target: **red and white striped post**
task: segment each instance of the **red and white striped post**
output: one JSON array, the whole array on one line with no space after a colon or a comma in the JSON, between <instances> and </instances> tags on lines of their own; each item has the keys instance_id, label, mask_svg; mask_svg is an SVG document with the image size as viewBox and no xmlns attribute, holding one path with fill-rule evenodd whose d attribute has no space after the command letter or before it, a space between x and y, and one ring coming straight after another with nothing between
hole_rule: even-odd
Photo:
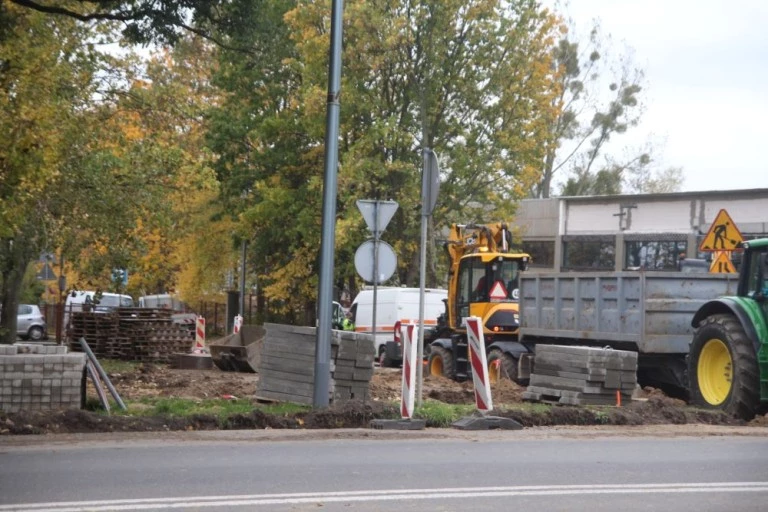
<instances>
[{"instance_id":1,"label":"red and white striped post","mask_svg":"<svg viewBox=\"0 0 768 512\"><path fill-rule=\"evenodd\" d=\"M415 325L409 324L403 328L404 334L402 337L402 348L403 356L401 412L402 419L411 419L414 410L416 373L417 345L414 341L414 337Z\"/></svg>"},{"instance_id":2,"label":"red and white striped post","mask_svg":"<svg viewBox=\"0 0 768 512\"><path fill-rule=\"evenodd\" d=\"M469 356L472 370L472 375L475 394L476 407L482 413L487 413L493 409L487 362L481 317L468 317L466 320Z\"/></svg>"},{"instance_id":3,"label":"red and white striped post","mask_svg":"<svg viewBox=\"0 0 768 512\"><path fill-rule=\"evenodd\" d=\"M199 315L196 320L195 340L192 351L196 353L205 351L205 339L206 335L205 324L205 318Z\"/></svg>"}]
</instances>

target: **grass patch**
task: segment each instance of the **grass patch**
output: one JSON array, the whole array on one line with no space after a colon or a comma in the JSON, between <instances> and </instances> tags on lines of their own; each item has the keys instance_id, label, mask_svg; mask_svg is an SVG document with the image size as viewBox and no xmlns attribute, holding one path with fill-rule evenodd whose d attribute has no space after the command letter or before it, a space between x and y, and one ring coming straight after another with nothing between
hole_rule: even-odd
<instances>
[{"instance_id":1,"label":"grass patch","mask_svg":"<svg viewBox=\"0 0 768 512\"><path fill-rule=\"evenodd\" d=\"M233 400L215 399L195 400L176 398L146 398L136 402L126 403L127 411L117 413L134 416L157 416L162 415L174 417L186 417L196 415L211 415L221 418L225 418L237 414L249 414L256 408L251 402L244 400Z\"/></svg>"},{"instance_id":2,"label":"grass patch","mask_svg":"<svg viewBox=\"0 0 768 512\"><path fill-rule=\"evenodd\" d=\"M156 416L160 415L176 417L187 417L197 415L212 415L222 419L233 415L242 414L246 415L258 409L269 415L288 417L312 410L310 406L290 403L263 404L255 404L248 400L205 399L201 400L178 398L166 398L148 397L137 401L130 401L126 403L127 411L122 411L112 404L114 414L134 416Z\"/></svg>"},{"instance_id":3,"label":"grass patch","mask_svg":"<svg viewBox=\"0 0 768 512\"><path fill-rule=\"evenodd\" d=\"M134 373L141 364L140 362L116 360L112 359L99 359L99 363L107 374L122 373Z\"/></svg>"},{"instance_id":4,"label":"grass patch","mask_svg":"<svg viewBox=\"0 0 768 512\"><path fill-rule=\"evenodd\" d=\"M415 409L413 418L424 419L429 427L447 427L459 419L474 412L474 406L468 405L454 405L436 401L429 400L423 402L421 406Z\"/></svg>"},{"instance_id":5,"label":"grass patch","mask_svg":"<svg viewBox=\"0 0 768 512\"><path fill-rule=\"evenodd\" d=\"M306 413L312 410L312 406L286 402L283 403L259 404L254 406L254 409L258 409L267 414L278 416L290 416L302 413Z\"/></svg>"}]
</instances>

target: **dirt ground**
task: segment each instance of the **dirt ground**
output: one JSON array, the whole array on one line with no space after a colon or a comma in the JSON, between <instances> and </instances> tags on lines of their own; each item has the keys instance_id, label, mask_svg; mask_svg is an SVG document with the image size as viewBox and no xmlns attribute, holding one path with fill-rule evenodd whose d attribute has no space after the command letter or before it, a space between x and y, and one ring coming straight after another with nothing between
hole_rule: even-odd
<instances>
[{"instance_id":1,"label":"dirt ground","mask_svg":"<svg viewBox=\"0 0 768 512\"><path fill-rule=\"evenodd\" d=\"M287 415L270 415L258 410L248 415L238 415L224 419L209 415L178 418L163 416L109 416L90 410L8 413L0 411L0 435L97 432L123 432L199 430L368 428L372 419L397 419L401 387L401 370L377 367L369 387L370 399L333 405L328 408ZM619 407L592 407L554 406L543 411L517 407L521 402L524 388L506 380L492 386L494 415L512 418L526 427L566 425L665 425L697 424L768 427L768 416L760 416L748 423L717 412L705 411L687 406L683 401L665 396L662 392L649 388L641 391L636 399ZM220 398L258 402L256 395L258 375L250 373L225 372L215 368L208 370L190 370L172 369L166 365L144 364L130 372L109 374L110 380L124 401L135 401L144 397L173 397L193 399L207 399ZM426 377L423 382L423 398L450 404L474 404L472 382L457 383L440 377ZM95 403L95 389L88 382L89 403Z\"/></svg>"}]
</instances>

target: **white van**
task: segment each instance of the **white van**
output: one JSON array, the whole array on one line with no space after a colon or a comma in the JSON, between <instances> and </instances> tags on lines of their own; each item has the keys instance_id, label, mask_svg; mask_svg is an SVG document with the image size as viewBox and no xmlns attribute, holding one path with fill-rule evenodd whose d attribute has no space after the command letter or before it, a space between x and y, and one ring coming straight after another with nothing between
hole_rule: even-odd
<instances>
[{"instance_id":1,"label":"white van","mask_svg":"<svg viewBox=\"0 0 768 512\"><path fill-rule=\"evenodd\" d=\"M395 325L398 321L402 325L419 322L420 288L390 287L378 287L376 291L376 337L374 341L376 352L380 362L384 359L386 342L394 339ZM356 332L372 333L373 325L373 287L360 292L353 302L350 309ZM444 299L447 299L447 290L426 288L425 293L425 302L424 319L425 327L437 325L437 317L445 312L445 306Z\"/></svg>"},{"instance_id":2,"label":"white van","mask_svg":"<svg viewBox=\"0 0 768 512\"><path fill-rule=\"evenodd\" d=\"M64 319L64 326L69 327L69 320L72 312L90 311L97 312L107 312L119 307L134 307L134 302L132 297L128 295L105 292L101 292L100 297L97 297L97 292L93 291L84 291L72 290L67 296L65 304Z\"/></svg>"},{"instance_id":3,"label":"white van","mask_svg":"<svg viewBox=\"0 0 768 512\"><path fill-rule=\"evenodd\" d=\"M169 309L175 311L185 311L185 306L179 298L170 294L156 294L154 295L149 295L138 297L138 307L143 308Z\"/></svg>"}]
</instances>

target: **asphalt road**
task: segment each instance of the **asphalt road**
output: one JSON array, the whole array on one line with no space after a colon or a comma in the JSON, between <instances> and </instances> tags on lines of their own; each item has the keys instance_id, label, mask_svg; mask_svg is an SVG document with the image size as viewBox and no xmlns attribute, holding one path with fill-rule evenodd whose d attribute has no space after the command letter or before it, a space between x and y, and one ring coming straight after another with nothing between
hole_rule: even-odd
<instances>
[{"instance_id":1,"label":"asphalt road","mask_svg":"<svg viewBox=\"0 0 768 512\"><path fill-rule=\"evenodd\" d=\"M351 511L553 510L628 511L632 510L763 511L768 509L768 428L717 430L714 435L698 435L694 427L661 430L659 434L647 429L624 434L617 430L585 429L527 430L520 432L464 432L432 430L427 433L364 431L167 433L150 435L31 436L24 438L0 438L0 510L41 511L132 510L204 510Z\"/></svg>"}]
</instances>

